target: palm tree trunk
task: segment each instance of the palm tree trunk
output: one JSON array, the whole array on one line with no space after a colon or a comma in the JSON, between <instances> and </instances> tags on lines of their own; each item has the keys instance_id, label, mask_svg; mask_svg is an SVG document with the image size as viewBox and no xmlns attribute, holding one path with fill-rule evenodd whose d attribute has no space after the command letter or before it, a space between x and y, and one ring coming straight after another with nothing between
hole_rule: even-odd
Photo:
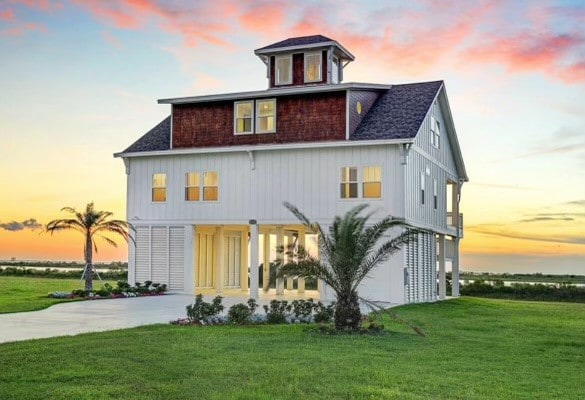
<instances>
[{"instance_id":1,"label":"palm tree trunk","mask_svg":"<svg viewBox=\"0 0 585 400\"><path fill-rule=\"evenodd\" d=\"M85 273L85 292L89 292L93 291L93 276L92 253L92 244L91 237L89 232L86 233L85 256L85 262L86 266Z\"/></svg>"},{"instance_id":2,"label":"palm tree trunk","mask_svg":"<svg viewBox=\"0 0 585 400\"><path fill-rule=\"evenodd\" d=\"M349 330L356 331L360 329L361 323L361 314L359 305L357 292L352 291L348 293L337 293L337 300L335 314L335 326L337 330Z\"/></svg>"}]
</instances>

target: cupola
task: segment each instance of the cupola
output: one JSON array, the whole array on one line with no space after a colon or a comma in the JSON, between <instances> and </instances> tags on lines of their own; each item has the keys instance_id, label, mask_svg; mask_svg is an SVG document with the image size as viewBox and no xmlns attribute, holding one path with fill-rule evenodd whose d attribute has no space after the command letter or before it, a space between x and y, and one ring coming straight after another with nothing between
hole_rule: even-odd
<instances>
[{"instance_id":1,"label":"cupola","mask_svg":"<svg viewBox=\"0 0 585 400\"><path fill-rule=\"evenodd\" d=\"M295 86L339 84L343 79L343 68L350 62L354 60L354 56L336 41L321 35L313 35L301 37L289 38L255 50L255 54L262 60L267 67L267 75L270 89Z\"/></svg>"}]
</instances>

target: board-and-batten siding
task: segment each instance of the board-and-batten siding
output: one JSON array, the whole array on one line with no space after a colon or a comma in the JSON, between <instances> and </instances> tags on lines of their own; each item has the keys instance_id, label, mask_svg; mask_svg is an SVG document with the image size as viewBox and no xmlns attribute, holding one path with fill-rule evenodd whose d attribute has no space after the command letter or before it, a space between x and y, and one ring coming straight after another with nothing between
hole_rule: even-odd
<instances>
[{"instance_id":1,"label":"board-and-batten siding","mask_svg":"<svg viewBox=\"0 0 585 400\"><path fill-rule=\"evenodd\" d=\"M136 216L142 221L174 223L219 223L242 224L253 218L266 223L297 223L296 219L282 204L285 200L294 204L313 219L329 221L336 215L341 215L357 204L369 203L378 216L389 214L403 218L402 167L397 145L337 148L269 151L254 151L254 170L246 152L184 155L153 158L131 159L128 213L130 221ZM340 199L341 167L357 167L361 193L362 169L367 166L380 166L382 171L382 199ZM185 172L216 171L219 176L219 200L211 202L200 201L188 202L184 200ZM162 203L151 202L152 174L167 173L167 201Z\"/></svg>"},{"instance_id":2,"label":"board-and-batten siding","mask_svg":"<svg viewBox=\"0 0 585 400\"><path fill-rule=\"evenodd\" d=\"M431 302L436 300L436 239L433 233L422 232L417 234L417 240L409 243L405 246L404 253L404 260L406 267L406 272L405 303Z\"/></svg>"},{"instance_id":3,"label":"board-and-batten siding","mask_svg":"<svg viewBox=\"0 0 585 400\"><path fill-rule=\"evenodd\" d=\"M136 226L135 241L135 278L137 282L143 283L148 280L156 283L167 284L169 290L176 291L180 291L184 289L184 261L185 257L184 240L184 227L164 226Z\"/></svg>"}]
</instances>

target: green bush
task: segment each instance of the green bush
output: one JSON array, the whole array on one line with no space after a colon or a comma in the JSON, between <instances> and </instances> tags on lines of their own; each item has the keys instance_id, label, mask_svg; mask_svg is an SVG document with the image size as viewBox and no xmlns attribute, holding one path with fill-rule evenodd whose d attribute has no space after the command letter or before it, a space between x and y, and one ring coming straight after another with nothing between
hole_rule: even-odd
<instances>
[{"instance_id":1,"label":"green bush","mask_svg":"<svg viewBox=\"0 0 585 400\"><path fill-rule=\"evenodd\" d=\"M245 325L251 323L251 317L253 314L250 309L249 306L243 303L239 303L231 306L228 311L228 322L239 325Z\"/></svg>"},{"instance_id":2,"label":"green bush","mask_svg":"<svg viewBox=\"0 0 585 400\"><path fill-rule=\"evenodd\" d=\"M286 318L291 309L286 300L279 301L277 300L272 300L269 306L265 305L263 307L266 313L267 317L267 322L271 324L281 324L286 323Z\"/></svg>"},{"instance_id":3,"label":"green bush","mask_svg":"<svg viewBox=\"0 0 585 400\"><path fill-rule=\"evenodd\" d=\"M502 281L496 281L494 285L482 280L476 280L472 283L467 283L461 286L460 291L461 295L481 297L509 299L545 301L555 301L585 303L585 287L580 287L568 284L561 284L553 285L537 284L515 283L510 286L504 286Z\"/></svg>"},{"instance_id":4,"label":"green bush","mask_svg":"<svg viewBox=\"0 0 585 400\"><path fill-rule=\"evenodd\" d=\"M335 305L334 301L332 304L326 306L320 301L316 304L315 308L314 321L317 323L327 323L331 322L335 314Z\"/></svg>"},{"instance_id":5,"label":"green bush","mask_svg":"<svg viewBox=\"0 0 585 400\"><path fill-rule=\"evenodd\" d=\"M219 315L224 309L222 302L223 296L216 296L212 301L212 303L208 303L203 300L203 296L200 294L196 295L194 304L188 305L186 307L188 319L195 322L203 322L206 318Z\"/></svg>"}]
</instances>

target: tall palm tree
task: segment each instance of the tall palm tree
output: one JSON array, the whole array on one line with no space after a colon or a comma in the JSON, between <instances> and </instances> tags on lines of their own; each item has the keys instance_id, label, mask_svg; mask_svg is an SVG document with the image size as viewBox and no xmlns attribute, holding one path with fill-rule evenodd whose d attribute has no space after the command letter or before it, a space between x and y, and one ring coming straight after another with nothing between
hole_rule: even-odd
<instances>
[{"instance_id":1,"label":"tall palm tree","mask_svg":"<svg viewBox=\"0 0 585 400\"><path fill-rule=\"evenodd\" d=\"M379 240L392 228L398 226L406 226L404 220L388 216L374 224L366 225L372 214L361 215L368 205L360 205L351 209L342 217L336 216L327 234L317 222L311 222L300 210L286 201L284 205L312 232L318 235L319 258L315 257L299 246L278 250L288 256L288 262L279 261L279 275L296 275L300 277L314 277L322 280L333 289L336 295L335 324L337 330L360 330L361 318L357 289L362 280L375 268L387 259L409 241L415 238L413 229L402 230L397 236L378 245Z\"/></svg>"},{"instance_id":2,"label":"tall palm tree","mask_svg":"<svg viewBox=\"0 0 585 400\"><path fill-rule=\"evenodd\" d=\"M85 269L84 273L85 279L85 291L93 291L93 251L98 252L96 241L97 238L103 239L107 243L117 248L117 243L103 234L106 233L112 233L120 235L127 243L130 238L129 231L132 227L126 221L109 219L114 213L107 211L98 211L94 209L94 202L86 204L85 212L82 213L71 207L65 207L60 210L73 214L72 218L60 219L53 220L46 225L46 232L53 234L58 231L69 230L75 230L79 232L83 235L85 240L84 251Z\"/></svg>"}]
</instances>

